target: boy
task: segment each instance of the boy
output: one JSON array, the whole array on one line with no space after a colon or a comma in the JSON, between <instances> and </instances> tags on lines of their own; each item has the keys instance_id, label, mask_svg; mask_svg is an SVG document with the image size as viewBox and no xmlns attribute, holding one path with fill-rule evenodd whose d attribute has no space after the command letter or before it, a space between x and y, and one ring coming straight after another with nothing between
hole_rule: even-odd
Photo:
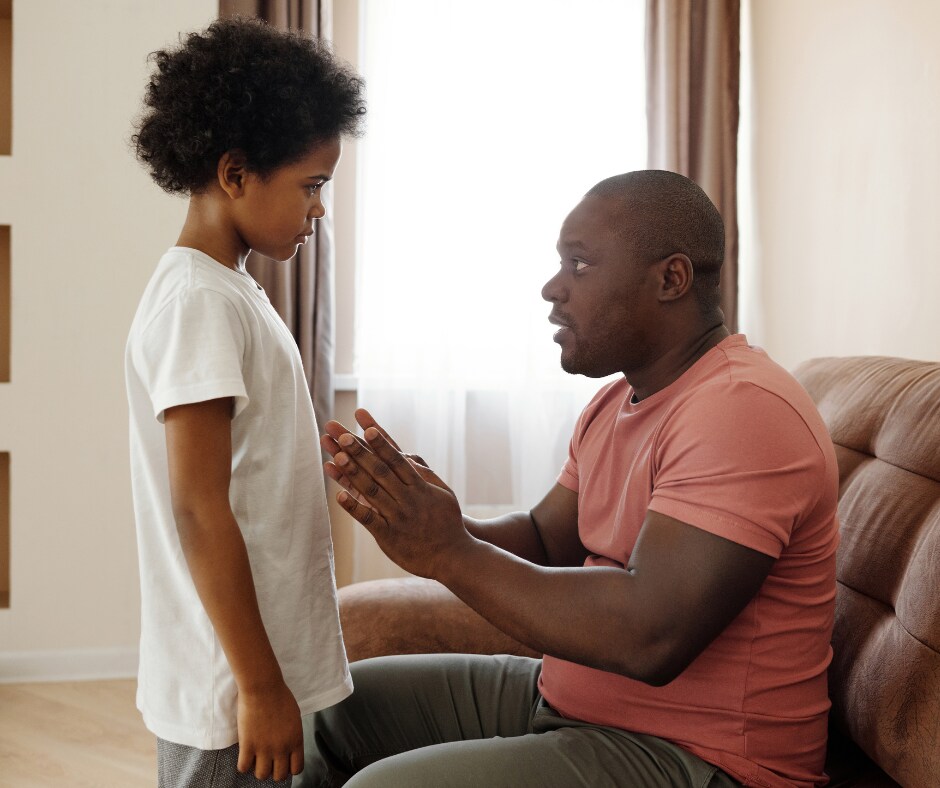
<instances>
[{"instance_id":1,"label":"boy","mask_svg":"<svg viewBox=\"0 0 940 788\"><path fill-rule=\"evenodd\" d=\"M342 136L358 133L364 109L362 80L337 62L316 40L276 31L259 22L228 19L184 38L178 47L157 52L134 142L137 155L162 189L190 196L188 214L176 245L162 257L143 296L131 328L126 351L126 379L130 411L131 462L142 588L142 625L138 704L147 727L157 735L160 788L288 784L303 767L301 716L336 703L352 692L337 612L331 540L312 405L295 342L244 264L251 249L282 262L292 257L325 212L319 195L339 160Z\"/></svg>"}]
</instances>

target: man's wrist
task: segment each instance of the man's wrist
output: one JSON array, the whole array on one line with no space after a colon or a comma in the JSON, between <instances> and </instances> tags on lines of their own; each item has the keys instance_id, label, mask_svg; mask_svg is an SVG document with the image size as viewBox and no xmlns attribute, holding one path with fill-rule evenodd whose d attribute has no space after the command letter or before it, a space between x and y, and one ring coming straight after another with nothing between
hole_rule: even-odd
<instances>
[{"instance_id":1,"label":"man's wrist","mask_svg":"<svg viewBox=\"0 0 940 788\"><path fill-rule=\"evenodd\" d=\"M455 540L444 550L438 553L435 559L433 570L433 579L437 580L446 586L459 582L468 572L472 573L475 562L475 556L479 555L479 550L484 547L486 543L475 537L464 528L461 537Z\"/></svg>"}]
</instances>

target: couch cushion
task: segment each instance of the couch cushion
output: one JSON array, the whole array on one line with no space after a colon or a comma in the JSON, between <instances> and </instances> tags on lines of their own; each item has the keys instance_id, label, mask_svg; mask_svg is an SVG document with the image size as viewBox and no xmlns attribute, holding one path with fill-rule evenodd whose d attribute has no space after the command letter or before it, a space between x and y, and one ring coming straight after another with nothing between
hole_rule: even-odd
<instances>
[{"instance_id":1,"label":"couch cushion","mask_svg":"<svg viewBox=\"0 0 940 788\"><path fill-rule=\"evenodd\" d=\"M833 725L846 732L883 769L902 785L935 785L940 776L940 364L879 357L816 359L802 365L795 374L816 402L833 438L840 469L840 545L837 562L837 598L830 685Z\"/></svg>"}]
</instances>

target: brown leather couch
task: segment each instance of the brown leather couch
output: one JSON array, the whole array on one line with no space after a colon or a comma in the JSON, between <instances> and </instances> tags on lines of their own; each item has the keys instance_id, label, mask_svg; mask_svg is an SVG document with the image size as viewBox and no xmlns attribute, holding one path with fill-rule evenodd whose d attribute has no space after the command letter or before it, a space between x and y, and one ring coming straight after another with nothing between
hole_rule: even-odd
<instances>
[{"instance_id":1,"label":"brown leather couch","mask_svg":"<svg viewBox=\"0 0 940 788\"><path fill-rule=\"evenodd\" d=\"M831 729L827 770L832 788L873 788L900 784L908 788L940 787L940 364L881 357L816 359L801 365L795 374L814 399L832 435L840 468L840 545L837 566L838 586L833 640L834 658L830 669ZM389 654L451 652L538 655L494 628L433 580L410 578L357 583L340 590L340 609L350 660Z\"/></svg>"}]
</instances>

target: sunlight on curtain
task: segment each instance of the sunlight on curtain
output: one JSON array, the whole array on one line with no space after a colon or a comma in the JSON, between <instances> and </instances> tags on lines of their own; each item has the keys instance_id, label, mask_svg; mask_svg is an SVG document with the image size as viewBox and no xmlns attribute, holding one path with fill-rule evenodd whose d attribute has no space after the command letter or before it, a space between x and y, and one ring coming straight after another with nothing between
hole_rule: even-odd
<instances>
[{"instance_id":1,"label":"sunlight on curtain","mask_svg":"<svg viewBox=\"0 0 940 788\"><path fill-rule=\"evenodd\" d=\"M566 456L568 441L577 415L602 382L569 376L561 370L540 287L557 269L556 241L561 222L589 187L608 175L646 167L644 0L582 0L578 3L525 0L483 0L461 4L431 0L362 0L362 59L369 100L368 130L360 149L360 277L357 287L357 368L360 401L409 450L421 454L455 490L466 512L480 516L532 506L550 489Z\"/></svg>"}]
</instances>

